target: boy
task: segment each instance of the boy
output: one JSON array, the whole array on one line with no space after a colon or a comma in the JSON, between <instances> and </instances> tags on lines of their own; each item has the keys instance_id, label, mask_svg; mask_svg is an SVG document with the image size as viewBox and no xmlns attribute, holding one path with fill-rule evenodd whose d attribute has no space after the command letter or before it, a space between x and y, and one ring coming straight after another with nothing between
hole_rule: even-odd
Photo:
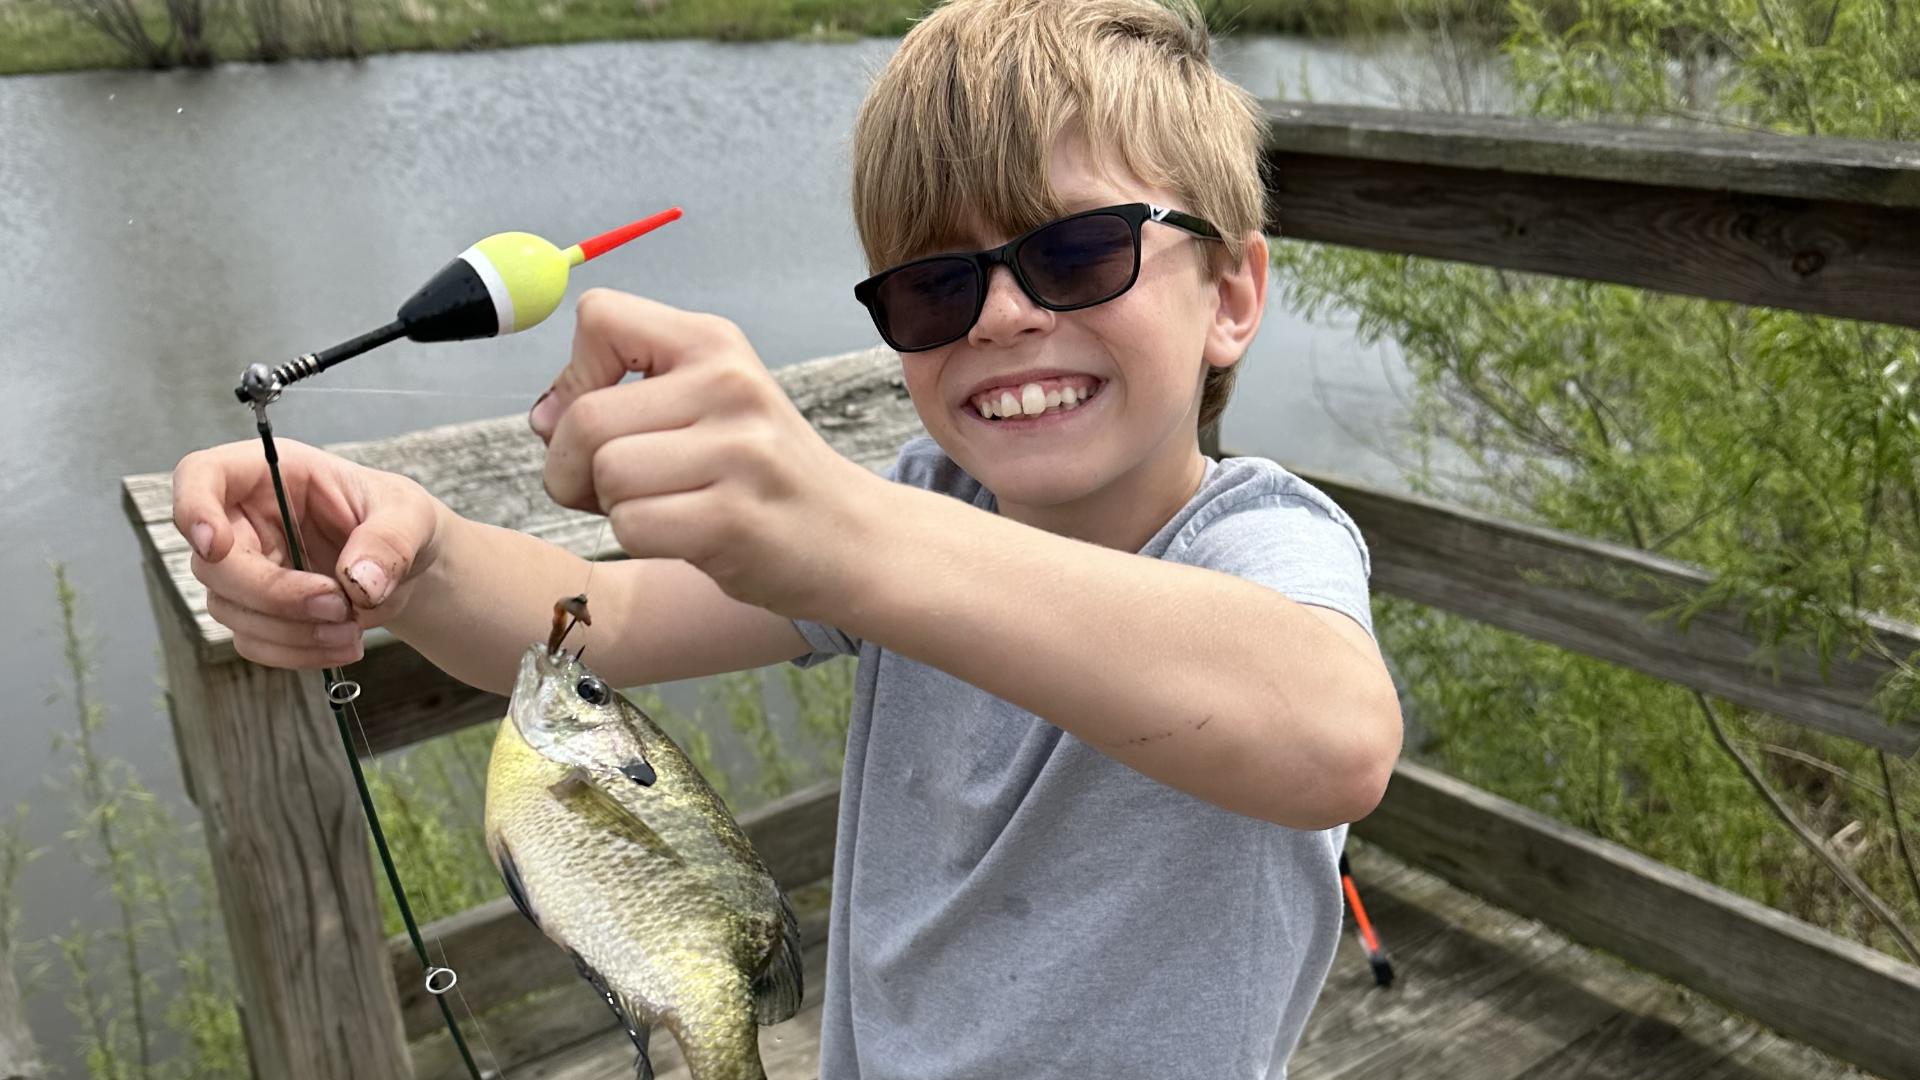
<instances>
[{"instance_id":1,"label":"boy","mask_svg":"<svg viewBox=\"0 0 1920 1080\"><path fill-rule=\"evenodd\" d=\"M1199 16L1144 0L953 0L910 32L871 92L855 130L854 210L873 275L855 291L892 347L929 438L910 442L885 480L837 455L793 408L734 326L603 289L582 296L571 361L529 418L548 446L545 484L558 503L603 514L632 561L601 567L592 582L596 668L616 686L648 683L841 653L860 655L836 853L820 1075L829 1078L1280 1076L1327 971L1340 927L1337 858L1346 828L1380 798L1401 738L1397 699L1370 634L1364 544L1350 520L1323 495L1270 462L1203 458L1196 431L1217 416L1265 305L1258 111L1212 68ZM526 644L540 638L553 601L586 580L584 562L533 537L461 520L412 482L288 444L282 464L324 576L279 567L264 467L251 443L192 454L176 471L176 522L198 553L192 566L243 656L272 665L310 667L358 660L363 629L383 624L461 680L504 693Z\"/></svg>"}]
</instances>

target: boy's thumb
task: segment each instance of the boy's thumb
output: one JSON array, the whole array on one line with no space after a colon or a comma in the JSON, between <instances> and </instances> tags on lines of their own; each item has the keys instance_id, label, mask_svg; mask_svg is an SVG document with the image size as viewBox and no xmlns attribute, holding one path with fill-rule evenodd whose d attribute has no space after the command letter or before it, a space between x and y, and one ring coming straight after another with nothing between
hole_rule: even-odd
<instances>
[{"instance_id":1,"label":"boy's thumb","mask_svg":"<svg viewBox=\"0 0 1920 1080\"><path fill-rule=\"evenodd\" d=\"M418 542L378 518L372 518L355 529L348 538L336 568L336 573L353 604L362 609L378 607L391 596L396 585L408 577L418 548Z\"/></svg>"}]
</instances>

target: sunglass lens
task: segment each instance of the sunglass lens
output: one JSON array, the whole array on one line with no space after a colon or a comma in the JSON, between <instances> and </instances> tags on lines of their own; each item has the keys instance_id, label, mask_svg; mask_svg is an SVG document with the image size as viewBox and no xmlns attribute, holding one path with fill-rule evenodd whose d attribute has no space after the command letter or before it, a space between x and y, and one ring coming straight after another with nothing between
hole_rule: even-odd
<instances>
[{"instance_id":1,"label":"sunglass lens","mask_svg":"<svg viewBox=\"0 0 1920 1080\"><path fill-rule=\"evenodd\" d=\"M1135 235L1127 220L1114 214L1095 214L1059 222L1034 233L1021 247L1018 258L1024 275L1041 301L1061 308L1098 303L1115 297L1129 286L1136 268Z\"/></svg>"},{"instance_id":2,"label":"sunglass lens","mask_svg":"<svg viewBox=\"0 0 1920 1080\"><path fill-rule=\"evenodd\" d=\"M955 340L968 331L978 303L978 281L973 263L961 258L938 258L905 266L879 281L875 294L880 320L893 346L905 350L927 348Z\"/></svg>"}]
</instances>

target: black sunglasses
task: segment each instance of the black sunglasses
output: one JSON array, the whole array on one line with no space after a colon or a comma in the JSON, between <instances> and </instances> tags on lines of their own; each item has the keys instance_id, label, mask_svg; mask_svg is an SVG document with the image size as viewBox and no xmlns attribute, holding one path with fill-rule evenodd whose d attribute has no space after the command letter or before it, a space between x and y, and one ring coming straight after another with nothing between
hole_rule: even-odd
<instances>
[{"instance_id":1,"label":"black sunglasses","mask_svg":"<svg viewBox=\"0 0 1920 1080\"><path fill-rule=\"evenodd\" d=\"M1143 223L1149 220L1176 227L1202 239L1223 240L1219 230L1208 221L1183 212L1138 202L1089 210L1048 222L990 251L933 255L884 270L854 286L855 298L868 308L879 332L889 347L901 352L928 351L957 341L969 334L984 307L991 270L998 265L1008 266L1022 291L1038 306L1053 311L1068 311L1103 304L1125 293L1137 281L1141 256L1140 234Z\"/></svg>"}]
</instances>

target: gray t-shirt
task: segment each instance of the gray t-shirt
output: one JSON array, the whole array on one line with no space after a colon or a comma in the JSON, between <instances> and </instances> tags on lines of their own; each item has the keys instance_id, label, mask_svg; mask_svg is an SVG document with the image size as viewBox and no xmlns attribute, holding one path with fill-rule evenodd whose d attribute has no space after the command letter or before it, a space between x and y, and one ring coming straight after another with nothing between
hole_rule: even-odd
<instances>
[{"instance_id":1,"label":"gray t-shirt","mask_svg":"<svg viewBox=\"0 0 1920 1080\"><path fill-rule=\"evenodd\" d=\"M815 652L794 662L805 665L839 654L859 654L839 814L821 1037L820 1080L980 1080L984 1078L1280 1078L1329 969L1343 918L1337 861L1347 828L1302 832L1231 813L1143 776L1034 715L942 672L821 624L796 622ZM1139 554L1224 571L1353 618L1371 632L1365 545L1351 519L1324 494L1271 461L1233 458L1209 464L1201 488ZM995 499L925 437L905 445L889 477L996 511Z\"/></svg>"}]
</instances>

